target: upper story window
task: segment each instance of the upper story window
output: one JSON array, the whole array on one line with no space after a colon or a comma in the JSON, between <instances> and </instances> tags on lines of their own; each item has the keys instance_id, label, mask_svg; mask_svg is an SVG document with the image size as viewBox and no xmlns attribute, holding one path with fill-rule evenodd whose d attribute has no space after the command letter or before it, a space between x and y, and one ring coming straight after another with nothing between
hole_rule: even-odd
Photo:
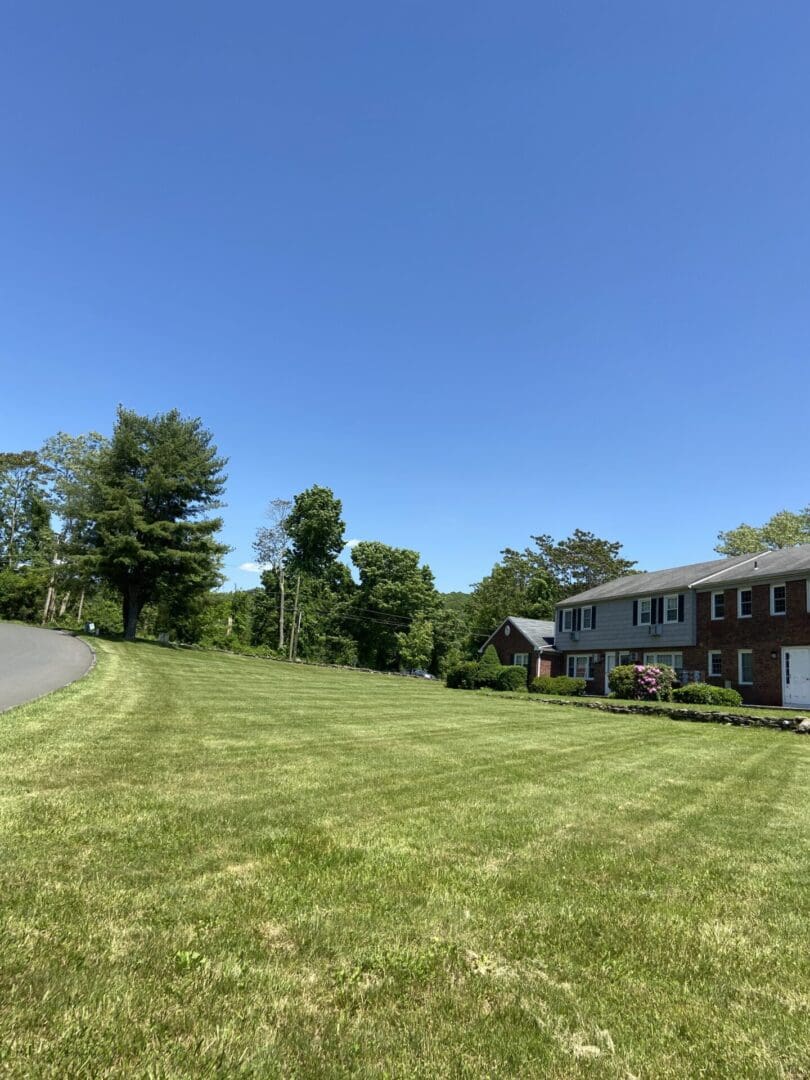
<instances>
[{"instance_id":1,"label":"upper story window","mask_svg":"<svg viewBox=\"0 0 810 1080\"><path fill-rule=\"evenodd\" d=\"M771 602L770 610L772 615L782 615L786 614L786 585L782 584L780 585L772 585L770 590Z\"/></svg>"},{"instance_id":2,"label":"upper story window","mask_svg":"<svg viewBox=\"0 0 810 1080\"><path fill-rule=\"evenodd\" d=\"M725 614L725 592L715 592L711 594L711 618L714 620L723 619Z\"/></svg>"},{"instance_id":3,"label":"upper story window","mask_svg":"<svg viewBox=\"0 0 810 1080\"><path fill-rule=\"evenodd\" d=\"M632 621L634 626L655 626L665 623L683 623L685 619L685 594L675 594L667 596L649 597L632 601Z\"/></svg>"},{"instance_id":4,"label":"upper story window","mask_svg":"<svg viewBox=\"0 0 810 1080\"><path fill-rule=\"evenodd\" d=\"M738 618L750 618L752 615L752 588L742 589L738 589Z\"/></svg>"},{"instance_id":5,"label":"upper story window","mask_svg":"<svg viewBox=\"0 0 810 1080\"><path fill-rule=\"evenodd\" d=\"M586 607L562 609L558 613L558 630L565 632L574 632L594 630L596 626L596 606L590 605Z\"/></svg>"}]
</instances>

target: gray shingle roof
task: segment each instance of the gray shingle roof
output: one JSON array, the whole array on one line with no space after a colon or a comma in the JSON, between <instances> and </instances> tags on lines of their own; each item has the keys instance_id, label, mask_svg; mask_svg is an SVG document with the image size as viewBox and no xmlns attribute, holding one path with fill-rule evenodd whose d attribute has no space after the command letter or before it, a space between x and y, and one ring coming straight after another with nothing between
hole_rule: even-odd
<instances>
[{"instance_id":1,"label":"gray shingle roof","mask_svg":"<svg viewBox=\"0 0 810 1080\"><path fill-rule=\"evenodd\" d=\"M566 599L556 606L561 607L628 596L641 596L688 588L698 581L721 572L726 573L753 561L757 556L743 555L724 559L719 559L663 570L630 575L616 579Z\"/></svg>"},{"instance_id":2,"label":"gray shingle roof","mask_svg":"<svg viewBox=\"0 0 810 1080\"><path fill-rule=\"evenodd\" d=\"M508 621L512 623L532 644L537 649L550 648L554 645L555 621L539 620L517 617L508 617Z\"/></svg>"},{"instance_id":3,"label":"gray shingle roof","mask_svg":"<svg viewBox=\"0 0 810 1080\"><path fill-rule=\"evenodd\" d=\"M801 576L810 573L810 543L781 549L766 551L755 556L747 556L745 564L737 564L724 570L720 573L712 576L711 581L706 583L706 587L722 584L736 583L747 584L760 580L773 581L781 577Z\"/></svg>"},{"instance_id":4,"label":"gray shingle roof","mask_svg":"<svg viewBox=\"0 0 810 1080\"><path fill-rule=\"evenodd\" d=\"M535 650L554 651L555 622L551 620L539 620L508 616L493 632L479 648L479 653L483 652L492 639L507 622L512 624L529 642Z\"/></svg>"}]
</instances>

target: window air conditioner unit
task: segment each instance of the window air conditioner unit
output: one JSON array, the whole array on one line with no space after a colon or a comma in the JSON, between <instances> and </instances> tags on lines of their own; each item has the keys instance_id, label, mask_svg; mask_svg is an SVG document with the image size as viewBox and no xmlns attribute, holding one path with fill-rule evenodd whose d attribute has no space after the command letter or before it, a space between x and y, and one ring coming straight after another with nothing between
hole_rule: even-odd
<instances>
[{"instance_id":1,"label":"window air conditioner unit","mask_svg":"<svg viewBox=\"0 0 810 1080\"><path fill-rule=\"evenodd\" d=\"M650 627L650 634L653 636L661 636L662 629L660 624L652 624Z\"/></svg>"},{"instance_id":2,"label":"window air conditioner unit","mask_svg":"<svg viewBox=\"0 0 810 1080\"><path fill-rule=\"evenodd\" d=\"M576 641L579 640L579 632L577 631L572 631L570 636L572 641Z\"/></svg>"}]
</instances>

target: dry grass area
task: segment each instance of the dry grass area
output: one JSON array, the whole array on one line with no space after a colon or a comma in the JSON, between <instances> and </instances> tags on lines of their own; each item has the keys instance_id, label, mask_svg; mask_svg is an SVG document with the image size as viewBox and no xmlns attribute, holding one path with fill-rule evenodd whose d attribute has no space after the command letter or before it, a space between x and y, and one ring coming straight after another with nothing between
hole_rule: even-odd
<instances>
[{"instance_id":1,"label":"dry grass area","mask_svg":"<svg viewBox=\"0 0 810 1080\"><path fill-rule=\"evenodd\" d=\"M66 691L0 717L2 947L0 951L0 1074L23 1077L449 1077L810 1077L808 908L810 740L776 733L613 715L455 691L425 683L101 641L96 672Z\"/></svg>"}]
</instances>

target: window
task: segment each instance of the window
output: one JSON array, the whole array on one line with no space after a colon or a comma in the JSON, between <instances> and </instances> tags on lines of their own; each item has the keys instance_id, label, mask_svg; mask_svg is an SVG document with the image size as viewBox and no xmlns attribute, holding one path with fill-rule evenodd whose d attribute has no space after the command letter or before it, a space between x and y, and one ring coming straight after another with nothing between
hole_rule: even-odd
<instances>
[{"instance_id":1,"label":"window","mask_svg":"<svg viewBox=\"0 0 810 1080\"><path fill-rule=\"evenodd\" d=\"M675 595L665 597L665 623L673 623L679 621L679 597Z\"/></svg>"},{"instance_id":2,"label":"window","mask_svg":"<svg viewBox=\"0 0 810 1080\"><path fill-rule=\"evenodd\" d=\"M782 615L786 614L786 587L783 583L782 585L771 585L771 615Z\"/></svg>"},{"instance_id":3,"label":"window","mask_svg":"<svg viewBox=\"0 0 810 1080\"><path fill-rule=\"evenodd\" d=\"M644 660L644 664L661 665L666 665L678 670L683 669L683 657L682 653L645 653Z\"/></svg>"},{"instance_id":4,"label":"window","mask_svg":"<svg viewBox=\"0 0 810 1080\"><path fill-rule=\"evenodd\" d=\"M571 631L573 628L573 609L565 609L562 614L562 627L564 631Z\"/></svg>"},{"instance_id":5,"label":"window","mask_svg":"<svg viewBox=\"0 0 810 1080\"><path fill-rule=\"evenodd\" d=\"M639 602L639 624L643 624L646 625L651 623L652 619L651 615L652 603L651 599L644 599Z\"/></svg>"},{"instance_id":6,"label":"window","mask_svg":"<svg viewBox=\"0 0 810 1080\"><path fill-rule=\"evenodd\" d=\"M751 650L738 650L738 682L742 685L751 685L753 682L753 655Z\"/></svg>"},{"instance_id":7,"label":"window","mask_svg":"<svg viewBox=\"0 0 810 1080\"><path fill-rule=\"evenodd\" d=\"M583 630L592 630L592 619L593 611L592 607L588 606L583 608L581 617L582 627Z\"/></svg>"},{"instance_id":8,"label":"window","mask_svg":"<svg viewBox=\"0 0 810 1080\"><path fill-rule=\"evenodd\" d=\"M752 615L752 588L738 590L738 618L750 618Z\"/></svg>"},{"instance_id":9,"label":"window","mask_svg":"<svg viewBox=\"0 0 810 1080\"><path fill-rule=\"evenodd\" d=\"M708 675L711 677L722 677L722 653L719 651L709 651L708 656Z\"/></svg>"},{"instance_id":10,"label":"window","mask_svg":"<svg viewBox=\"0 0 810 1080\"><path fill-rule=\"evenodd\" d=\"M590 665L591 655L569 655L567 661L568 677L577 678L589 680L591 678Z\"/></svg>"},{"instance_id":11,"label":"window","mask_svg":"<svg viewBox=\"0 0 810 1080\"><path fill-rule=\"evenodd\" d=\"M631 653L620 653L618 661L619 665L624 665L634 663L637 661L637 656L635 653Z\"/></svg>"},{"instance_id":12,"label":"window","mask_svg":"<svg viewBox=\"0 0 810 1080\"><path fill-rule=\"evenodd\" d=\"M529 654L525 652L521 653L517 653L513 654L513 666L518 666L529 667Z\"/></svg>"},{"instance_id":13,"label":"window","mask_svg":"<svg viewBox=\"0 0 810 1080\"><path fill-rule=\"evenodd\" d=\"M711 618L714 620L723 619L725 611L725 592L714 592L711 596Z\"/></svg>"}]
</instances>

